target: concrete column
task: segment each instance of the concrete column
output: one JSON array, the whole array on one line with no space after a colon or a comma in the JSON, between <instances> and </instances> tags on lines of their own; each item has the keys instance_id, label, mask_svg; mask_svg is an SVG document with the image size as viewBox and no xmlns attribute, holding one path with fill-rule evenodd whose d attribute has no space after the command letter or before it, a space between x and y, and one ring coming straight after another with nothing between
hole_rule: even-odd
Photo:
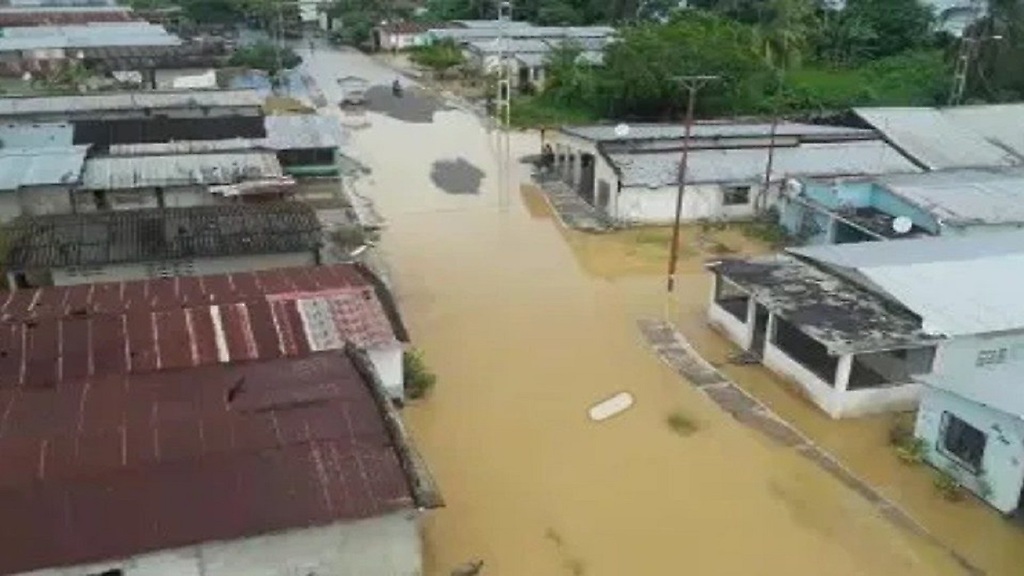
<instances>
[{"instance_id":1,"label":"concrete column","mask_svg":"<svg viewBox=\"0 0 1024 576\"><path fill-rule=\"evenodd\" d=\"M826 231L826 244L834 244L836 235L837 221L835 217L829 214L828 219L828 223Z\"/></svg>"},{"instance_id":2,"label":"concrete column","mask_svg":"<svg viewBox=\"0 0 1024 576\"><path fill-rule=\"evenodd\" d=\"M834 382L833 382L835 389L839 392L843 392L847 391L852 366L853 354L845 354L840 357L837 368Z\"/></svg>"}]
</instances>

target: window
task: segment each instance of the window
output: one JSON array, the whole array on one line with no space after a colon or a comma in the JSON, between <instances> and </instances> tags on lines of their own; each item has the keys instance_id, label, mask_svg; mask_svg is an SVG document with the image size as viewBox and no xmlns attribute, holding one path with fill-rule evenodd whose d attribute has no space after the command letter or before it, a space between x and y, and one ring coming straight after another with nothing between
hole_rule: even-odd
<instances>
[{"instance_id":1,"label":"window","mask_svg":"<svg viewBox=\"0 0 1024 576\"><path fill-rule=\"evenodd\" d=\"M724 205L729 206L747 205L750 201L751 186L726 186L723 191L723 201Z\"/></svg>"},{"instance_id":2,"label":"window","mask_svg":"<svg viewBox=\"0 0 1024 576\"><path fill-rule=\"evenodd\" d=\"M943 412L940 433L939 451L976 473L981 471L983 458L987 441L985 433L949 412Z\"/></svg>"},{"instance_id":3,"label":"window","mask_svg":"<svg viewBox=\"0 0 1024 576\"><path fill-rule=\"evenodd\" d=\"M715 303L720 307L725 310L741 322L746 323L750 298L750 294L729 280L719 275L717 278L715 286Z\"/></svg>"}]
</instances>

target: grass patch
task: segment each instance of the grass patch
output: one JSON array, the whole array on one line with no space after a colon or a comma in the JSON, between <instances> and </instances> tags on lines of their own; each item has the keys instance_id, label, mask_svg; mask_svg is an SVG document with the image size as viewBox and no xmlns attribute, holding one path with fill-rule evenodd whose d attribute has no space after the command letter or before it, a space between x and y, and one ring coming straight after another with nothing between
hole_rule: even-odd
<instances>
[{"instance_id":1,"label":"grass patch","mask_svg":"<svg viewBox=\"0 0 1024 576\"><path fill-rule=\"evenodd\" d=\"M581 124L594 122L598 119L589 111L551 102L539 96L515 98L511 103L511 124L518 128L534 128L566 124Z\"/></svg>"},{"instance_id":2,"label":"grass patch","mask_svg":"<svg viewBox=\"0 0 1024 576\"><path fill-rule=\"evenodd\" d=\"M405 383L405 391L408 397L412 399L420 399L426 396L436 383L436 375L430 371L425 362L421 351L413 349L404 352L403 357L403 363Z\"/></svg>"},{"instance_id":3,"label":"grass patch","mask_svg":"<svg viewBox=\"0 0 1024 576\"><path fill-rule=\"evenodd\" d=\"M676 433L681 436L688 436L693 434L699 429L699 425L695 419L680 411L675 411L666 418L667 425Z\"/></svg>"}]
</instances>

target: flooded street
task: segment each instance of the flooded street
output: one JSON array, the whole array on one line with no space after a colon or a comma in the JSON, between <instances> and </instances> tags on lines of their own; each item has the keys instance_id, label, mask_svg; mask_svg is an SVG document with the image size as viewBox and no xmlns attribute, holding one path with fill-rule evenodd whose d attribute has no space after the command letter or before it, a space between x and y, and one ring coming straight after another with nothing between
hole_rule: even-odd
<instances>
[{"instance_id":1,"label":"flooded street","mask_svg":"<svg viewBox=\"0 0 1024 576\"><path fill-rule=\"evenodd\" d=\"M412 337L440 379L429 399L406 408L403 413L446 498L447 507L429 514L424 537L428 576L447 576L450 568L475 556L484 559L487 576L755 575L949 575L965 573L944 550L893 526L862 498L801 457L742 427L661 363L640 337L636 320L698 309L706 298L708 284L699 262L710 255L695 248L684 252L679 284L681 302L667 309L661 261L657 259L664 247L662 235L638 232L602 238L562 230L538 193L524 186L527 169L513 159L537 151L537 136L512 135L510 164L503 164L499 141L472 114L438 105L423 122L423 100L417 95L415 114L402 114L400 102L386 102L365 114L370 127L353 132L352 154L372 171L357 187L389 221L382 245ZM395 75L363 55L322 49L301 53L330 101L338 101L335 77L353 74L387 86ZM636 402L628 411L598 424L586 418L590 406L621 391L631 392ZM679 434L667 421L674 415L696 428L691 434ZM728 236L730 247L743 247L741 235ZM376 91L375 98L391 99L390 92Z\"/></svg>"}]
</instances>

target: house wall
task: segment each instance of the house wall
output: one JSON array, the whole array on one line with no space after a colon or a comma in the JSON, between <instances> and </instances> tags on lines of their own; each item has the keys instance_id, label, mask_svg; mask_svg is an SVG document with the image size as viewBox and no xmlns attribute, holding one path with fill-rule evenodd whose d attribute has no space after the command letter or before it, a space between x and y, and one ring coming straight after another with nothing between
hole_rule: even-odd
<instances>
[{"instance_id":1,"label":"house wall","mask_svg":"<svg viewBox=\"0 0 1024 576\"><path fill-rule=\"evenodd\" d=\"M404 382L403 349L400 343L389 346L371 348L366 351L369 358L388 395L393 399L398 400L404 399Z\"/></svg>"},{"instance_id":2,"label":"house wall","mask_svg":"<svg viewBox=\"0 0 1024 576\"><path fill-rule=\"evenodd\" d=\"M624 187L619 195L615 217L617 221L644 224L667 224L673 222L678 190L676 186L667 186L654 189L639 187ZM724 200L725 186L717 184L708 184L687 186L684 191L681 217L682 221L711 220L728 220L748 218L755 216L754 202L759 191L759 183L749 183L751 189L748 202L740 205L725 205ZM767 204L774 203L779 191L779 184L773 184L768 190Z\"/></svg>"},{"instance_id":3,"label":"house wall","mask_svg":"<svg viewBox=\"0 0 1024 576\"><path fill-rule=\"evenodd\" d=\"M978 403L998 407L1003 411L1024 418L1024 379L1017 380L1016 375L1024 372L1024 330L1014 332L954 338L946 341L938 348L935 359L932 382L937 387ZM1006 385L1012 381L1016 385Z\"/></svg>"},{"instance_id":4,"label":"house wall","mask_svg":"<svg viewBox=\"0 0 1024 576\"><path fill-rule=\"evenodd\" d=\"M936 388L928 387L924 392L916 419L915 435L925 442L925 459L933 465L954 475L963 486L987 500L993 506L1005 514L1018 509L1024 478L1024 422L1010 415ZM983 474L979 474L950 457L941 449L943 438L943 416L948 412L984 433L986 439L982 465ZM987 483L991 493L985 498L981 482Z\"/></svg>"},{"instance_id":5,"label":"house wall","mask_svg":"<svg viewBox=\"0 0 1024 576\"><path fill-rule=\"evenodd\" d=\"M257 537L223 542L212 542L190 547L152 553L100 564L50 569L24 573L20 576L78 576L101 573L106 570L121 569L125 576L322 576L349 574L363 576L419 576L422 572L422 556L417 513L407 511L367 520L294 530Z\"/></svg>"},{"instance_id":6,"label":"house wall","mask_svg":"<svg viewBox=\"0 0 1024 576\"><path fill-rule=\"evenodd\" d=\"M416 33L404 34L388 33L382 30L379 34L381 50L402 50L418 46L425 45L426 41L425 37L425 33Z\"/></svg>"},{"instance_id":7,"label":"house wall","mask_svg":"<svg viewBox=\"0 0 1024 576\"><path fill-rule=\"evenodd\" d=\"M34 186L21 188L16 191L6 191L0 192L0 223L8 222L19 216L24 215L68 214L73 212L72 207L71 195L67 186Z\"/></svg>"},{"instance_id":8,"label":"house wall","mask_svg":"<svg viewBox=\"0 0 1024 576\"><path fill-rule=\"evenodd\" d=\"M753 322L751 322L754 312L755 302L752 298L749 303L745 321L740 320L716 303L715 298L718 283L724 281L715 273L712 277L712 288L710 294L708 310L708 319L712 326L718 329L730 340L739 347L745 350L749 349L753 340Z\"/></svg>"},{"instance_id":9,"label":"house wall","mask_svg":"<svg viewBox=\"0 0 1024 576\"><path fill-rule=\"evenodd\" d=\"M137 280L165 276L186 276L223 274L279 268L316 265L318 259L315 253L311 251L277 254L251 255L234 257L204 258L171 262L148 262L100 266L51 269L53 284L59 286L113 281Z\"/></svg>"},{"instance_id":10,"label":"house wall","mask_svg":"<svg viewBox=\"0 0 1024 576\"><path fill-rule=\"evenodd\" d=\"M154 74L155 89L160 90L174 89L174 81L178 78L192 76L199 76L210 72L210 67L204 68L192 68L170 69L157 69Z\"/></svg>"},{"instance_id":11,"label":"house wall","mask_svg":"<svg viewBox=\"0 0 1024 576\"><path fill-rule=\"evenodd\" d=\"M159 199L156 188L139 188L141 189L103 191L110 210L128 210L146 208L160 208ZM180 186L163 189L164 207L186 207L217 204L224 199L209 192L205 186ZM101 209L96 200L96 195L91 191L76 191L73 198L76 212L93 212Z\"/></svg>"}]
</instances>

